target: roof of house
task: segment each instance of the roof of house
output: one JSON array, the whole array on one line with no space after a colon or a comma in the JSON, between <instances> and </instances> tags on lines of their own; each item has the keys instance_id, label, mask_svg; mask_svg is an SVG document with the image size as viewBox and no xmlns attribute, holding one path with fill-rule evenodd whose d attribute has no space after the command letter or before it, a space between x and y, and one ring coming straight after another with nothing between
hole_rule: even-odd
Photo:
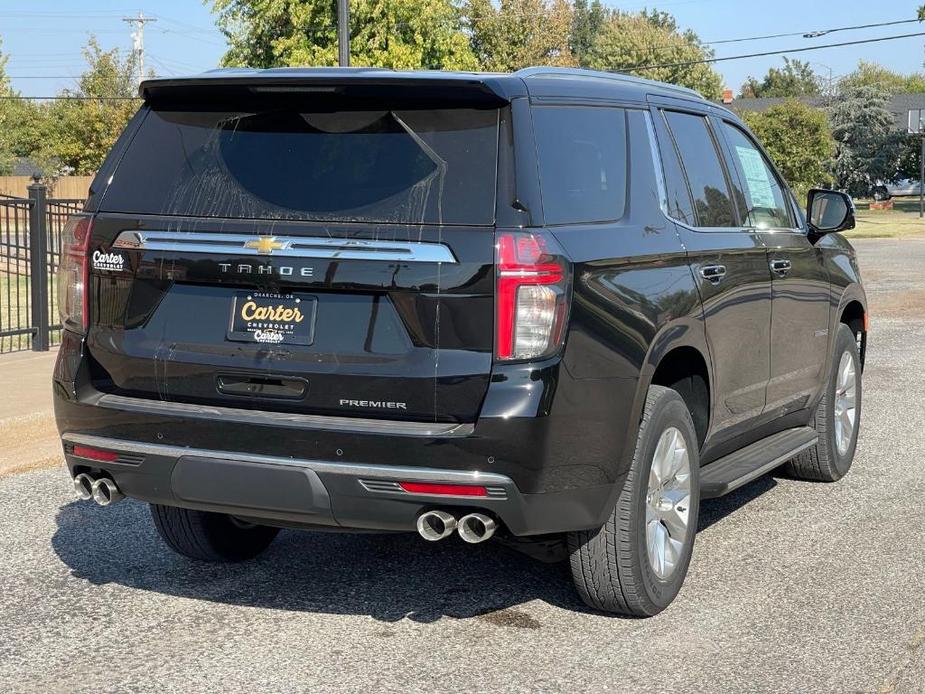
<instances>
[{"instance_id":1,"label":"roof of house","mask_svg":"<svg viewBox=\"0 0 925 694\"><path fill-rule=\"evenodd\" d=\"M33 160L27 157L17 157L14 161L11 175L16 176L31 176L42 171L42 167Z\"/></svg>"},{"instance_id":2,"label":"roof of house","mask_svg":"<svg viewBox=\"0 0 925 694\"><path fill-rule=\"evenodd\" d=\"M908 93L892 95L887 107L893 114L897 127L906 130L908 123L908 111L914 109L925 109L925 92L921 93ZM785 102L788 98L739 98L726 105L730 109L739 113L753 111L765 111L773 106ZM817 96L810 97L798 97L799 101L817 107L824 105L825 97Z\"/></svg>"}]
</instances>

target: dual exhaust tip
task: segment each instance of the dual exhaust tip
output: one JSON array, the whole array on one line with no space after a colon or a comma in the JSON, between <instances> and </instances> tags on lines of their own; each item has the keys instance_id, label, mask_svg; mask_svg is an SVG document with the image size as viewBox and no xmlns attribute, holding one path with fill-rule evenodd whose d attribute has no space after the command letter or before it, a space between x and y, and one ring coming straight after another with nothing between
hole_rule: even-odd
<instances>
[{"instance_id":1,"label":"dual exhaust tip","mask_svg":"<svg viewBox=\"0 0 925 694\"><path fill-rule=\"evenodd\" d=\"M73 481L75 492L80 500L92 500L101 506L108 506L124 499L124 495L112 479L104 477L95 479L89 474L83 473L76 476Z\"/></svg>"},{"instance_id":2,"label":"dual exhaust tip","mask_svg":"<svg viewBox=\"0 0 925 694\"><path fill-rule=\"evenodd\" d=\"M491 539L497 528L497 522L490 517L481 513L468 513L457 520L452 514L441 510L433 510L424 513L419 516L416 523L417 529L422 538L429 541L437 541L445 538L457 531L461 539L468 543L475 544Z\"/></svg>"}]
</instances>

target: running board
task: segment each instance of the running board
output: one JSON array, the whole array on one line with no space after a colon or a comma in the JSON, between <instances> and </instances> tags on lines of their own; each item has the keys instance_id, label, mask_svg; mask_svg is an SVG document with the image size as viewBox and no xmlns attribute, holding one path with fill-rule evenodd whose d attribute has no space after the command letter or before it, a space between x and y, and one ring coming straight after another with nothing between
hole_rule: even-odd
<instances>
[{"instance_id":1,"label":"running board","mask_svg":"<svg viewBox=\"0 0 925 694\"><path fill-rule=\"evenodd\" d=\"M818 436L816 431L810 426L785 430L760 440L703 467L700 473L701 498L713 498L725 495L783 464L804 450L816 444Z\"/></svg>"}]
</instances>

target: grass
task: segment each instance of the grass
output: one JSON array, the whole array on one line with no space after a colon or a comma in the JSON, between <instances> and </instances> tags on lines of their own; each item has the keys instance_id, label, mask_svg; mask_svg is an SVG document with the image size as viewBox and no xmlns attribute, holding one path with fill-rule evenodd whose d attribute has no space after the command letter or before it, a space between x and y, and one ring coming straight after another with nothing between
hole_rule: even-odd
<instances>
[{"instance_id":1,"label":"grass","mask_svg":"<svg viewBox=\"0 0 925 694\"><path fill-rule=\"evenodd\" d=\"M31 318L31 303L29 279L23 275L11 275L0 270L0 332L23 328L28 328L32 325ZM0 337L0 354L29 348L31 344L31 337L27 334L5 337ZM49 306L49 320L52 325L58 322L56 311L51 310L55 307ZM49 277L49 291L54 292L56 288L54 277ZM56 331L52 331L52 343L56 341L55 337Z\"/></svg>"},{"instance_id":2,"label":"grass","mask_svg":"<svg viewBox=\"0 0 925 694\"><path fill-rule=\"evenodd\" d=\"M857 224L856 229L843 233L848 239L867 238L901 238L919 235L925 237L925 219L919 218L919 199L906 197L893 199L894 206L892 210L869 210L870 201L856 201Z\"/></svg>"}]
</instances>

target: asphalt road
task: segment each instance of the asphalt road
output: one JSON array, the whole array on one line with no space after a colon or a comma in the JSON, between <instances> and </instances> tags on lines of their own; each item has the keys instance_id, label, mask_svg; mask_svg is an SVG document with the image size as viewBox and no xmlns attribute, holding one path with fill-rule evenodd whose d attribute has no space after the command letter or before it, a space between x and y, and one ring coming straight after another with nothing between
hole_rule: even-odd
<instances>
[{"instance_id":1,"label":"asphalt road","mask_svg":"<svg viewBox=\"0 0 925 694\"><path fill-rule=\"evenodd\" d=\"M456 540L431 545L413 537L283 532L268 554L249 564L217 568L183 561L158 544L146 507L130 500L108 510L72 500L66 474L60 467L0 477L0 692L156 691L173 692L307 692L616 691L620 692L725 691L925 692L925 345L925 240L857 242L874 312L860 443L853 471L838 485L813 484L766 476L729 497L704 504L692 568L679 600L664 613L650 620L623 620L589 612L575 597L565 565L543 565L492 543L471 548Z\"/></svg>"}]
</instances>

